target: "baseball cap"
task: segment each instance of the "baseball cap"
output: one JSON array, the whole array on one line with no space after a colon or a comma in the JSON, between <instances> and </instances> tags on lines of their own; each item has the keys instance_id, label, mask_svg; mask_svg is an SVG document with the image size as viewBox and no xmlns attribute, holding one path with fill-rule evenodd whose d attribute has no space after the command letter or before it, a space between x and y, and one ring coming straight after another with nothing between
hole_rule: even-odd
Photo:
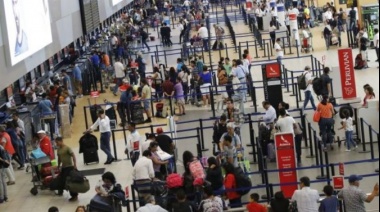
<instances>
[{"instance_id":1,"label":"baseball cap","mask_svg":"<svg viewBox=\"0 0 380 212\"><path fill-rule=\"evenodd\" d=\"M156 129L156 133L159 134L163 133L163 129L160 127Z\"/></svg>"},{"instance_id":2,"label":"baseball cap","mask_svg":"<svg viewBox=\"0 0 380 212\"><path fill-rule=\"evenodd\" d=\"M348 179L349 183L351 183L362 180L364 178L362 176L356 175L350 175Z\"/></svg>"},{"instance_id":3,"label":"baseball cap","mask_svg":"<svg viewBox=\"0 0 380 212\"><path fill-rule=\"evenodd\" d=\"M38 134L45 134L47 133L43 130L41 130L36 133Z\"/></svg>"}]
</instances>

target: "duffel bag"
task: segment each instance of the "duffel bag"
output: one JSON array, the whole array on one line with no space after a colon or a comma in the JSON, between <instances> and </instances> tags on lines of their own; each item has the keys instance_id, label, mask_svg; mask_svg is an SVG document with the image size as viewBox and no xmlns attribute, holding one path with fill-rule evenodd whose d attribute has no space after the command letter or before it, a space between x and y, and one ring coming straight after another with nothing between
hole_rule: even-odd
<instances>
[{"instance_id":1,"label":"duffel bag","mask_svg":"<svg viewBox=\"0 0 380 212\"><path fill-rule=\"evenodd\" d=\"M85 193L90 190L90 185L88 179L84 178L84 181L82 183L72 182L69 176L66 181L66 189L71 192L80 193Z\"/></svg>"},{"instance_id":2,"label":"duffel bag","mask_svg":"<svg viewBox=\"0 0 380 212\"><path fill-rule=\"evenodd\" d=\"M71 171L69 177L70 177L70 181L72 182L79 183L83 183L85 178L84 179L84 175L79 171L75 169Z\"/></svg>"}]
</instances>

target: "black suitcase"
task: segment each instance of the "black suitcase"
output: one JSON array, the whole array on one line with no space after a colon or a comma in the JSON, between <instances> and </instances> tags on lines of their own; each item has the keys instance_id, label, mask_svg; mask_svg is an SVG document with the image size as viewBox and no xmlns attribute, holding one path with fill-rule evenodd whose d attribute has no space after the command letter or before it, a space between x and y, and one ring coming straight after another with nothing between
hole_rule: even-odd
<instances>
[{"instance_id":1,"label":"black suitcase","mask_svg":"<svg viewBox=\"0 0 380 212\"><path fill-rule=\"evenodd\" d=\"M97 149L88 149L84 150L83 154L83 158L84 164L89 165L87 164L94 163L99 163L99 158L98 154Z\"/></svg>"},{"instance_id":2,"label":"black suitcase","mask_svg":"<svg viewBox=\"0 0 380 212\"><path fill-rule=\"evenodd\" d=\"M135 124L139 124L144 123L144 111L143 107L142 107L140 102L136 103L131 103L130 105L131 109L131 119Z\"/></svg>"},{"instance_id":3,"label":"black suitcase","mask_svg":"<svg viewBox=\"0 0 380 212\"><path fill-rule=\"evenodd\" d=\"M107 115L109 119L112 120L116 120L117 123L117 118L116 111L113 105L109 105L111 106L109 109L105 110L106 117Z\"/></svg>"},{"instance_id":4,"label":"black suitcase","mask_svg":"<svg viewBox=\"0 0 380 212\"><path fill-rule=\"evenodd\" d=\"M120 201L113 201L111 197L104 197L99 195L95 195L91 200L89 205L87 207L87 211L90 212L120 212L122 211L122 207L121 206Z\"/></svg>"},{"instance_id":5,"label":"black suitcase","mask_svg":"<svg viewBox=\"0 0 380 212\"><path fill-rule=\"evenodd\" d=\"M87 133L81 137L79 141L80 146L79 147L79 153L83 153L83 160L86 165L90 163L99 163L99 157L97 152L98 148L98 142L96 136L93 135L89 133Z\"/></svg>"}]
</instances>

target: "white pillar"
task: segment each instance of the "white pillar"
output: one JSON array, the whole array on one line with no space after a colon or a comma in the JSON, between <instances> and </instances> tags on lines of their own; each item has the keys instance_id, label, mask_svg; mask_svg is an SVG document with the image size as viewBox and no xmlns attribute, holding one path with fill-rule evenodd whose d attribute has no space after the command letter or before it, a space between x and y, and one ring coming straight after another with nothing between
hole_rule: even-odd
<instances>
[{"instance_id":1,"label":"white pillar","mask_svg":"<svg viewBox=\"0 0 380 212\"><path fill-rule=\"evenodd\" d=\"M298 45L300 45L300 41L298 29L297 16L297 14L295 13L289 13L289 20L290 28L291 32L292 40L296 41L297 39Z\"/></svg>"}]
</instances>

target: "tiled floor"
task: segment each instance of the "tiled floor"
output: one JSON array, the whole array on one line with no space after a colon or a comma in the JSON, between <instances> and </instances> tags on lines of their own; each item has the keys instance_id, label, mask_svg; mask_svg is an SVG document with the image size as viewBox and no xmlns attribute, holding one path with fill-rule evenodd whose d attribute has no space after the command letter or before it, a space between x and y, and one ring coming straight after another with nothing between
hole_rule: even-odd
<instances>
[{"instance_id":1,"label":"tiled floor","mask_svg":"<svg viewBox=\"0 0 380 212\"><path fill-rule=\"evenodd\" d=\"M8 193L9 201L0 205L0 211L46 211L51 206L57 206L60 210L65 212L74 211L78 205L86 205L95 194L94 187L100 178L100 176L90 176L91 190L85 194L80 194L78 203L68 203L69 194L65 193L63 197L55 196L53 192L49 191L40 191L37 196L30 195L29 191L32 187L31 178L31 174L24 171L16 171L16 184L8 187ZM83 159L82 155L78 154L78 141L85 129L83 109L83 106L87 105L87 97L77 100L77 104L74 121L72 125L72 137L65 139L65 142L72 147L77 157L79 170L98 168L103 167L115 174L118 182L124 186L132 183L131 173L132 167L130 161L122 160L111 165L104 166L105 156L100 150L99 153L101 163L87 166L83 164ZM359 96L363 98L362 88L362 84L369 83L374 86L375 93L379 94L379 80L378 63L374 63L376 55L374 50L369 50L370 68L356 72L356 79ZM322 27L312 29L314 36L313 44L315 51L311 53L320 60L326 55L326 65L333 67L338 66L337 54L336 47L327 51L324 47L324 42L319 35ZM342 147L329 153L330 162L343 162L355 160L370 159L370 154L361 154L357 152L346 153ZM195 107L187 104L187 115L176 118L179 122L197 119L206 119L212 116L210 109ZM378 168L378 162L371 163L367 163L355 164L346 166L346 175L353 174L368 174L373 173L373 169ZM186 149L196 153L196 139L182 139L177 141L177 146L179 158ZM298 58L300 59L284 60L285 66L290 70L302 70L305 65L310 65L310 58ZM116 148L119 159L125 159L123 132L119 132L115 134L116 140ZM370 177L364 179L360 186L365 190L370 192L374 184L378 181L378 177ZM318 169L309 169L297 171L299 176L307 175L313 179L320 174ZM234 23L234 28L237 34L249 32L248 26L241 21ZM315 159L305 158L309 153L309 149L305 149L303 156L303 166L309 166L316 163ZM204 129L205 147L210 149L212 148L210 139L211 129ZM243 124L242 131L243 144L249 144L249 139L248 126ZM117 102L119 97L115 97L108 91L100 96L101 99L107 99L112 102ZM251 72L256 80L261 80L261 68L255 65ZM177 130L182 130L200 126L196 123L178 124ZM375 211L379 211L379 202L376 198L373 203L366 205L368 210ZM291 104L291 108L295 108L295 98L290 96L284 91L284 99ZM178 138L195 135L195 131L177 133ZM181 55L174 55L167 58L169 66L175 65L175 59ZM277 172L269 175L270 182L274 183L278 182ZM257 102L263 101L263 93L261 89L257 89ZM178 43L178 29L173 29L173 42ZM166 124L166 120L153 118L153 124ZM239 57L231 48L228 52L231 59ZM247 112L253 112L252 102L246 103ZM325 183L316 183L311 186L321 190ZM252 176L254 184L260 184L260 176ZM248 40L253 40L253 36L238 38L240 42ZM213 61L218 61L219 53L215 51L212 55ZM174 45L170 48L164 48L158 47L158 49L178 49L179 45ZM141 134L150 131L149 126L143 130L139 130ZM148 62L148 67L152 67L150 57L146 55ZM180 160L178 162L178 171L183 170ZM375 145L375 156L379 158L378 153L377 145ZM212 122L208 121L204 123L204 127L210 126ZM275 164L269 164L269 169L276 169ZM343 46L347 46L344 33L343 35ZM151 42L151 46L159 44L158 38L155 42ZM252 171L257 171L257 165L252 165ZM211 150L204 153L207 157L211 155ZM249 149L245 149L245 153L249 159L248 150ZM256 191L263 194L264 190L260 189ZM229 45L230 40L226 38L225 42ZM309 111L307 118L313 116ZM354 49L353 51L355 56L358 50ZM250 52L254 52L254 48L250 48ZM261 107L259 105L259 111L263 111ZM208 58L208 53L205 53L205 57ZM226 55L223 50L222 56ZM262 51L258 53L262 56ZM280 189L275 187L275 191ZM98 103L102 100L98 99ZM313 126L317 129L314 123Z\"/></svg>"}]
</instances>

